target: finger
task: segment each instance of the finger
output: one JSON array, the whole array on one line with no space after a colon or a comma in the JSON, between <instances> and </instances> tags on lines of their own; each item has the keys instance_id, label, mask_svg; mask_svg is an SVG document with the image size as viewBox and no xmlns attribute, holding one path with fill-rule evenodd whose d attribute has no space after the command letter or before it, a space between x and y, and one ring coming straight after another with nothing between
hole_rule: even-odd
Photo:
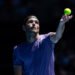
<instances>
[{"instance_id":1,"label":"finger","mask_svg":"<svg viewBox=\"0 0 75 75\"><path fill-rule=\"evenodd\" d=\"M61 19L59 20L62 21L63 21L65 16L66 15L62 15Z\"/></svg>"},{"instance_id":2,"label":"finger","mask_svg":"<svg viewBox=\"0 0 75 75\"><path fill-rule=\"evenodd\" d=\"M65 21L66 22L70 20L72 17L73 19L73 15L68 16L70 15L63 15L60 20L61 21Z\"/></svg>"},{"instance_id":3,"label":"finger","mask_svg":"<svg viewBox=\"0 0 75 75\"><path fill-rule=\"evenodd\" d=\"M70 20L69 16L67 17L66 15L65 17L60 19L61 22L65 23L69 21Z\"/></svg>"},{"instance_id":4,"label":"finger","mask_svg":"<svg viewBox=\"0 0 75 75\"><path fill-rule=\"evenodd\" d=\"M68 17L68 15L64 15L61 17L61 21L66 20Z\"/></svg>"},{"instance_id":5,"label":"finger","mask_svg":"<svg viewBox=\"0 0 75 75\"><path fill-rule=\"evenodd\" d=\"M69 15L65 15L63 19L66 20L68 20L72 18L72 14L70 17Z\"/></svg>"},{"instance_id":6,"label":"finger","mask_svg":"<svg viewBox=\"0 0 75 75\"><path fill-rule=\"evenodd\" d=\"M64 14L64 16L63 14L61 18L63 18L67 15Z\"/></svg>"},{"instance_id":7,"label":"finger","mask_svg":"<svg viewBox=\"0 0 75 75\"><path fill-rule=\"evenodd\" d=\"M71 19L72 19L73 16L71 15L72 16L67 16L67 19L66 17L65 22L67 22Z\"/></svg>"},{"instance_id":8,"label":"finger","mask_svg":"<svg viewBox=\"0 0 75 75\"><path fill-rule=\"evenodd\" d=\"M63 19L60 19L60 21L63 21Z\"/></svg>"},{"instance_id":9,"label":"finger","mask_svg":"<svg viewBox=\"0 0 75 75\"><path fill-rule=\"evenodd\" d=\"M68 17L70 18L69 19L73 18L73 15L72 15Z\"/></svg>"}]
</instances>

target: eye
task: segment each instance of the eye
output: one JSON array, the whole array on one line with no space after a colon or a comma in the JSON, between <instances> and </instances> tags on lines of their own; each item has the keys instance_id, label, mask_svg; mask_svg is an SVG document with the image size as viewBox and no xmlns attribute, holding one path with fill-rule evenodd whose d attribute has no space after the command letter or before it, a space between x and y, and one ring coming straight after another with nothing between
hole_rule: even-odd
<instances>
[{"instance_id":1,"label":"eye","mask_svg":"<svg viewBox=\"0 0 75 75\"><path fill-rule=\"evenodd\" d=\"M27 22L29 23L33 23L33 21L31 20L29 21Z\"/></svg>"},{"instance_id":2,"label":"eye","mask_svg":"<svg viewBox=\"0 0 75 75\"><path fill-rule=\"evenodd\" d=\"M39 24L39 22L37 21L34 22L37 24Z\"/></svg>"}]
</instances>

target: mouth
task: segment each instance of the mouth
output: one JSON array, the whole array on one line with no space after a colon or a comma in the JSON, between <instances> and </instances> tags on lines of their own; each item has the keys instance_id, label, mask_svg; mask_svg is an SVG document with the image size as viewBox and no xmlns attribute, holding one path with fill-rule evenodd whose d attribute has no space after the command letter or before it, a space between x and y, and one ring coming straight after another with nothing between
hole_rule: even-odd
<instances>
[{"instance_id":1,"label":"mouth","mask_svg":"<svg viewBox=\"0 0 75 75\"><path fill-rule=\"evenodd\" d=\"M37 28L34 27L31 28L32 30Z\"/></svg>"}]
</instances>

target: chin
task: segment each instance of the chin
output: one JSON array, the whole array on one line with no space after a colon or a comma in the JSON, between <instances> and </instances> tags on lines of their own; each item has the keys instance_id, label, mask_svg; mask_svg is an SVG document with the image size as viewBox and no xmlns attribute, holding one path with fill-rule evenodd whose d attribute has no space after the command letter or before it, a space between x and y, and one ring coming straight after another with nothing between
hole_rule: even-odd
<instances>
[{"instance_id":1,"label":"chin","mask_svg":"<svg viewBox=\"0 0 75 75\"><path fill-rule=\"evenodd\" d=\"M39 33L39 31L33 30L31 31L34 33Z\"/></svg>"}]
</instances>

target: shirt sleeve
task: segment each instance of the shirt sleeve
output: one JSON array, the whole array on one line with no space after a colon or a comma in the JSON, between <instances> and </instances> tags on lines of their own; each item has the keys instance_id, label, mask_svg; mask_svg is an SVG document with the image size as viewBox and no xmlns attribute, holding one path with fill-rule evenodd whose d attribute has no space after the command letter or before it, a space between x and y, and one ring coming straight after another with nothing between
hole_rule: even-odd
<instances>
[{"instance_id":1,"label":"shirt sleeve","mask_svg":"<svg viewBox=\"0 0 75 75\"><path fill-rule=\"evenodd\" d=\"M55 34L57 32L50 32L46 34L46 36L50 36Z\"/></svg>"},{"instance_id":2,"label":"shirt sleeve","mask_svg":"<svg viewBox=\"0 0 75 75\"><path fill-rule=\"evenodd\" d=\"M14 46L13 51L13 66L22 66L23 65L23 61L20 59L19 52L19 48L16 46Z\"/></svg>"},{"instance_id":3,"label":"shirt sleeve","mask_svg":"<svg viewBox=\"0 0 75 75\"><path fill-rule=\"evenodd\" d=\"M56 44L54 43L50 40L50 36L51 36L56 32L50 32L46 34L45 35L45 39L49 39L49 43L50 41L52 44Z\"/></svg>"}]
</instances>

